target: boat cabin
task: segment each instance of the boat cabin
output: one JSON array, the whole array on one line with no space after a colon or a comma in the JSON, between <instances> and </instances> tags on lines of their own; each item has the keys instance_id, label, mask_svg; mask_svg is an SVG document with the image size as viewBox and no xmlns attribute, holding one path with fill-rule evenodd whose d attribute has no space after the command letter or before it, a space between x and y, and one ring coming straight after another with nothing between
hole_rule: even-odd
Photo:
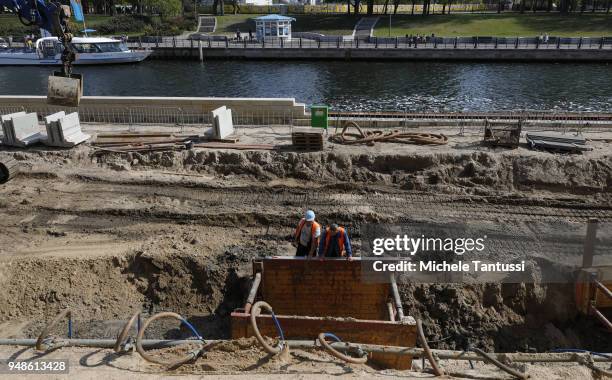
<instances>
[{"instance_id":1,"label":"boat cabin","mask_svg":"<svg viewBox=\"0 0 612 380\"><path fill-rule=\"evenodd\" d=\"M101 53L124 52L130 51L126 44L119 40L101 37L74 37L72 40L72 45L77 53ZM45 57L50 57L62 53L63 48L57 37L48 37L37 40L36 45L36 49Z\"/></svg>"}]
</instances>

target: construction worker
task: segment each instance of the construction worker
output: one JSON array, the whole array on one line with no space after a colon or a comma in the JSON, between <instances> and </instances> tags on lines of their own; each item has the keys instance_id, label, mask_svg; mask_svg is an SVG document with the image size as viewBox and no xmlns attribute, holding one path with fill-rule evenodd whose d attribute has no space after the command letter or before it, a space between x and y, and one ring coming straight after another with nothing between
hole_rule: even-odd
<instances>
[{"instance_id":1,"label":"construction worker","mask_svg":"<svg viewBox=\"0 0 612 380\"><path fill-rule=\"evenodd\" d=\"M350 261L352 258L352 251L349 237L346 231L343 227L340 227L336 224L331 224L325 231L321 239L319 250L319 257L347 257Z\"/></svg>"},{"instance_id":2,"label":"construction worker","mask_svg":"<svg viewBox=\"0 0 612 380\"><path fill-rule=\"evenodd\" d=\"M316 250L318 247L321 234L321 226L315 220L315 213L311 210L307 210L304 217L300 221L295 232L293 245L297 247L296 256L301 257L311 257L315 256Z\"/></svg>"}]
</instances>

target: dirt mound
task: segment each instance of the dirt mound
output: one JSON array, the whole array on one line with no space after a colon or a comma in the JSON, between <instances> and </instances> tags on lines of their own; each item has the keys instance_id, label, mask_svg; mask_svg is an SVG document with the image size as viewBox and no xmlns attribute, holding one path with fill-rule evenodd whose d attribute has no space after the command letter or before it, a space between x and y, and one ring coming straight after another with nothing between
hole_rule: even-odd
<instances>
[{"instance_id":1,"label":"dirt mound","mask_svg":"<svg viewBox=\"0 0 612 380\"><path fill-rule=\"evenodd\" d=\"M434 348L464 350L471 346L484 348L496 352L528 351L539 352L559 348L579 347L606 352L612 351L612 344L602 326L592 319L578 315L574 301L574 284L504 284L490 283L476 285L438 284L401 285L400 289L405 309L409 315L423 319L428 338Z\"/></svg>"},{"instance_id":2,"label":"dirt mound","mask_svg":"<svg viewBox=\"0 0 612 380\"><path fill-rule=\"evenodd\" d=\"M409 190L426 190L447 192L486 193L493 191L523 191L542 190L575 194L609 193L612 188L612 155L592 157L539 154L522 155L513 153L503 154L487 152L463 153L442 153L368 154L324 152L307 154L248 151L200 151L115 154L107 154L96 159L91 163L117 170L171 169L211 174L219 176L243 176L263 181L289 178L314 182L344 182L393 185ZM75 153L71 159L81 160L85 157L82 153Z\"/></svg>"}]
</instances>

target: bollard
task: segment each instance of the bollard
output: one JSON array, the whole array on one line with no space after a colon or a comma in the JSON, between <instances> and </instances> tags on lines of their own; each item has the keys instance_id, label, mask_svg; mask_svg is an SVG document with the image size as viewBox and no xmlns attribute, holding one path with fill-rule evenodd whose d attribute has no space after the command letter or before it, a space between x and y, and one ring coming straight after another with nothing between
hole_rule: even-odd
<instances>
[{"instance_id":1,"label":"bollard","mask_svg":"<svg viewBox=\"0 0 612 380\"><path fill-rule=\"evenodd\" d=\"M373 37L375 38L375 48L378 48L378 38L377 37Z\"/></svg>"},{"instance_id":2,"label":"bollard","mask_svg":"<svg viewBox=\"0 0 612 380\"><path fill-rule=\"evenodd\" d=\"M589 219L587 226L587 230L584 244L583 259L582 268L589 268L593 266L593 257L595 249L596 238L598 225L598 219Z\"/></svg>"},{"instance_id":3,"label":"bollard","mask_svg":"<svg viewBox=\"0 0 612 380\"><path fill-rule=\"evenodd\" d=\"M395 37L395 48L397 49L398 47L399 37Z\"/></svg>"},{"instance_id":4,"label":"bollard","mask_svg":"<svg viewBox=\"0 0 612 380\"><path fill-rule=\"evenodd\" d=\"M203 41L199 40L198 41L199 56L200 62L203 62L203 53L202 42Z\"/></svg>"},{"instance_id":5,"label":"bollard","mask_svg":"<svg viewBox=\"0 0 612 380\"><path fill-rule=\"evenodd\" d=\"M302 39L300 36L299 41L299 48L302 48Z\"/></svg>"},{"instance_id":6,"label":"bollard","mask_svg":"<svg viewBox=\"0 0 612 380\"><path fill-rule=\"evenodd\" d=\"M497 49L498 47L498 39L496 36L495 39L494 48Z\"/></svg>"},{"instance_id":7,"label":"bollard","mask_svg":"<svg viewBox=\"0 0 612 380\"><path fill-rule=\"evenodd\" d=\"M227 36L225 36L225 47L228 48L229 46L229 40Z\"/></svg>"},{"instance_id":8,"label":"bollard","mask_svg":"<svg viewBox=\"0 0 612 380\"><path fill-rule=\"evenodd\" d=\"M172 37L173 43L173 48L176 48L176 40L175 36Z\"/></svg>"}]
</instances>

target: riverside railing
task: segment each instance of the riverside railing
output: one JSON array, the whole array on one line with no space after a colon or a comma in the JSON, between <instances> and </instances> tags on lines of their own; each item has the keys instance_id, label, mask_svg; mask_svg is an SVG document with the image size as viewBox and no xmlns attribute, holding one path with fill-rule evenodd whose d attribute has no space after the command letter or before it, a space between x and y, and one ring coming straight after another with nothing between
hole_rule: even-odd
<instances>
[{"instance_id":1,"label":"riverside railing","mask_svg":"<svg viewBox=\"0 0 612 380\"><path fill-rule=\"evenodd\" d=\"M244 38L238 39L227 36L202 36L197 39L185 39L169 37L146 37L138 39L129 39L128 46L135 48L181 48L202 49L211 48L252 49L263 48L312 49L324 48L353 49L363 48L368 49L376 48L385 49L493 49L612 49L612 37L550 37L545 41L538 38L530 37L428 37L419 39L407 37L383 37L353 38L349 36L322 36L316 39L304 38L293 38L289 40L260 40Z\"/></svg>"},{"instance_id":2,"label":"riverside railing","mask_svg":"<svg viewBox=\"0 0 612 380\"><path fill-rule=\"evenodd\" d=\"M195 38L161 37L150 36L131 38L127 42L129 47L133 49L175 48L180 49L197 49L218 48L244 49L271 48L304 49L336 48L341 49L435 49L580 49L612 49L612 37L550 37L545 41L535 37L490 37L486 36L466 37L433 37L429 36L421 39L406 37L377 37L355 38L351 36L321 36L317 38L294 38L290 40L266 39L261 40L245 38L239 39L228 36L203 36ZM12 40L8 48L25 48L24 43Z\"/></svg>"}]
</instances>

